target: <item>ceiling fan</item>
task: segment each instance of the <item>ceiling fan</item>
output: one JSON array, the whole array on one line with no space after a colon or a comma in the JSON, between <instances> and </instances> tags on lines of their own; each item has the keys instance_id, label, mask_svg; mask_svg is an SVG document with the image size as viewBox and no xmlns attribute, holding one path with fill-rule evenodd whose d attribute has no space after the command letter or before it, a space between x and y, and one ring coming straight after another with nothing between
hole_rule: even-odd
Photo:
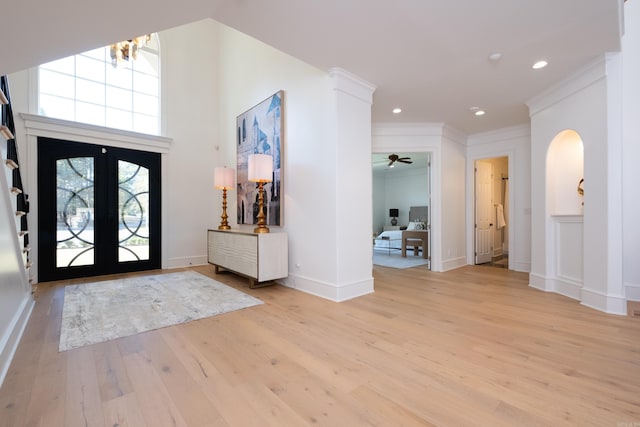
<instances>
[{"instance_id":1,"label":"ceiling fan","mask_svg":"<svg viewBox=\"0 0 640 427\"><path fill-rule=\"evenodd\" d=\"M389 161L388 166L392 168L395 162L410 164L413 163L410 157L400 157L396 154L390 154L388 157Z\"/></svg>"}]
</instances>

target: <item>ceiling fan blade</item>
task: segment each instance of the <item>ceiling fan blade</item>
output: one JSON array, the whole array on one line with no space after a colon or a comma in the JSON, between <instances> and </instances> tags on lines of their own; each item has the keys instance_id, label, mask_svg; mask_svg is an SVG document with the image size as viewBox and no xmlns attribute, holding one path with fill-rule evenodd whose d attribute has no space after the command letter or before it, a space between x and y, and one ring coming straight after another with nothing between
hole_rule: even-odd
<instances>
[{"instance_id":1,"label":"ceiling fan blade","mask_svg":"<svg viewBox=\"0 0 640 427\"><path fill-rule=\"evenodd\" d=\"M396 160L391 160L388 164L388 166L392 166L395 161Z\"/></svg>"},{"instance_id":2,"label":"ceiling fan blade","mask_svg":"<svg viewBox=\"0 0 640 427\"><path fill-rule=\"evenodd\" d=\"M412 164L413 162L411 160L399 159L398 158L398 162L400 162L408 164Z\"/></svg>"}]
</instances>

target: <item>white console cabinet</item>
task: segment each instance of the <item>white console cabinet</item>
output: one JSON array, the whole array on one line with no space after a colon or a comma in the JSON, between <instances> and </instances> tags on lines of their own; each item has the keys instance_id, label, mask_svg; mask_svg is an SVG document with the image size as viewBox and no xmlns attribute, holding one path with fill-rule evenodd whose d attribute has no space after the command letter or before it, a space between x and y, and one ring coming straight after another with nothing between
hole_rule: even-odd
<instances>
[{"instance_id":1,"label":"white console cabinet","mask_svg":"<svg viewBox=\"0 0 640 427\"><path fill-rule=\"evenodd\" d=\"M224 230L208 229L208 262L214 265L216 273L223 269L248 277L251 288L262 286L276 279L288 277L288 245L287 234L282 232L272 233L256 233L233 230Z\"/></svg>"}]
</instances>

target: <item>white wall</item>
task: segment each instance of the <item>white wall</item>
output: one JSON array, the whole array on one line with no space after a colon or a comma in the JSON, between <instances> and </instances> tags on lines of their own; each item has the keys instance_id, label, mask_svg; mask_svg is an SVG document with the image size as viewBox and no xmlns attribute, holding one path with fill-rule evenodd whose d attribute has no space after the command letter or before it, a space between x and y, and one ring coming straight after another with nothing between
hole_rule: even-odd
<instances>
[{"instance_id":1,"label":"white wall","mask_svg":"<svg viewBox=\"0 0 640 427\"><path fill-rule=\"evenodd\" d=\"M508 157L509 195L508 217L509 225L508 239L509 255L509 268L514 270L529 272L531 267L531 159L530 151L531 147L530 126L522 125L469 136L467 144L466 188L467 212L466 222L467 236L467 263L473 264L474 256L473 252L474 244L474 175L473 170L475 161L492 157Z\"/></svg>"},{"instance_id":2,"label":"white wall","mask_svg":"<svg viewBox=\"0 0 640 427\"><path fill-rule=\"evenodd\" d=\"M640 155L640 109L640 53L640 1L629 1L624 4L625 32L622 41L623 63L622 68L623 90L623 158L622 163L623 181L622 185L623 197L623 270L626 295L629 300L640 301L640 262L638 262L640 253L640 224L638 220L640 216L640 172L638 165Z\"/></svg>"},{"instance_id":3,"label":"white wall","mask_svg":"<svg viewBox=\"0 0 640 427\"><path fill-rule=\"evenodd\" d=\"M163 59L162 75L164 112L163 117L167 136L174 139L163 163L165 169L163 223L166 229L162 240L166 243L163 256L165 269L206 263L206 228L215 228L220 224L221 206L221 192L213 188L213 172L216 166L226 165L235 167L235 147L231 141L223 143L217 138L220 126L216 100L221 97L216 70L219 59L216 42L193 43L193 40L214 41L217 37L216 27L209 20L205 20L159 33Z\"/></svg>"},{"instance_id":4,"label":"white wall","mask_svg":"<svg viewBox=\"0 0 640 427\"><path fill-rule=\"evenodd\" d=\"M549 208L549 197L546 180L546 165L548 146L560 132L569 129L574 130L581 136L584 146L584 173L585 185L584 208L584 273L584 282L580 297L582 304L607 312L622 314L626 312L626 302L622 294L621 209L620 183L618 176L620 172L621 120L615 105L620 104L618 79L619 73L619 59L614 55L608 55L593 62L571 77L542 94L530 102L532 143L532 263L530 279L531 286L551 291L562 292L556 285L553 261L557 249L553 240L553 228Z\"/></svg>"},{"instance_id":5,"label":"white wall","mask_svg":"<svg viewBox=\"0 0 640 427\"><path fill-rule=\"evenodd\" d=\"M284 90L285 135L283 144L284 176L284 229L289 235L289 255L290 277L283 282L288 286L333 299L341 300L372 290L371 249L372 210L371 201L371 138L370 105L355 92L367 92L366 84L360 84L355 77L336 71L331 76L243 34L211 21L216 28L220 59L218 71L220 94L220 116L219 145L232 144L235 140L235 122L236 116L277 91ZM230 203L231 212L235 212L235 200ZM280 231L276 226L271 231Z\"/></svg>"},{"instance_id":6,"label":"white wall","mask_svg":"<svg viewBox=\"0 0 640 427\"><path fill-rule=\"evenodd\" d=\"M377 234L382 231L382 229L385 224L389 224L390 219L388 217L388 210L386 210L386 193L385 174L374 173L372 177L372 210L373 216L372 233Z\"/></svg>"},{"instance_id":7,"label":"white wall","mask_svg":"<svg viewBox=\"0 0 640 427\"><path fill-rule=\"evenodd\" d=\"M468 207L465 198L465 192L466 136L460 134L449 128L445 128L443 133L441 175L442 191L440 200L442 208L442 268L444 272L467 264L466 255L467 247L466 243L465 220Z\"/></svg>"}]
</instances>

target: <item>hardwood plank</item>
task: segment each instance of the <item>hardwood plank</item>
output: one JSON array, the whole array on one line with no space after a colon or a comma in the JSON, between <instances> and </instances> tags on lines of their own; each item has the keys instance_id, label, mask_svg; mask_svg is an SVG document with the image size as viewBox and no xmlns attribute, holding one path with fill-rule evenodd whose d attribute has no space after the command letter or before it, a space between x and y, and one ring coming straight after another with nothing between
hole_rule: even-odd
<instances>
[{"instance_id":1,"label":"hardwood plank","mask_svg":"<svg viewBox=\"0 0 640 427\"><path fill-rule=\"evenodd\" d=\"M103 416L95 362L93 358L93 350L89 347L83 347L66 352L67 356L67 370L65 404L65 427L84 426L103 426Z\"/></svg>"},{"instance_id":2,"label":"hardwood plank","mask_svg":"<svg viewBox=\"0 0 640 427\"><path fill-rule=\"evenodd\" d=\"M102 406L104 418L104 427L110 427L114 426L121 427L145 427L148 425L144 420L144 418L138 406L140 406L134 393L130 393L116 397L108 401L103 402Z\"/></svg>"},{"instance_id":3,"label":"hardwood plank","mask_svg":"<svg viewBox=\"0 0 640 427\"><path fill-rule=\"evenodd\" d=\"M93 354L98 380L100 397L102 402L106 402L133 392L118 345L119 339L107 342L101 343L92 346Z\"/></svg>"},{"instance_id":4,"label":"hardwood plank","mask_svg":"<svg viewBox=\"0 0 640 427\"><path fill-rule=\"evenodd\" d=\"M219 414L210 407L210 403L201 388L181 362L162 338L162 334L160 330L154 334L145 334L140 338L144 341L145 353L149 355L148 363L155 371L164 384L168 395L187 425L195 427L206 426L212 418L219 418Z\"/></svg>"},{"instance_id":5,"label":"hardwood plank","mask_svg":"<svg viewBox=\"0 0 640 427\"><path fill-rule=\"evenodd\" d=\"M59 353L58 349L60 330L60 322L64 293L63 288L53 289L54 293L48 301L48 305L44 307L46 314L46 323L37 325L45 330L38 362L33 368L36 374L31 390L29 403L26 414L25 425L30 426L64 426L65 408L66 378L67 362L65 353Z\"/></svg>"},{"instance_id":6,"label":"hardwood plank","mask_svg":"<svg viewBox=\"0 0 640 427\"><path fill-rule=\"evenodd\" d=\"M187 424L180 414L158 374L153 366L151 357L145 353L133 353L124 357L125 366L139 404L140 411L147 425L156 427L167 426L187 426Z\"/></svg>"}]
</instances>

